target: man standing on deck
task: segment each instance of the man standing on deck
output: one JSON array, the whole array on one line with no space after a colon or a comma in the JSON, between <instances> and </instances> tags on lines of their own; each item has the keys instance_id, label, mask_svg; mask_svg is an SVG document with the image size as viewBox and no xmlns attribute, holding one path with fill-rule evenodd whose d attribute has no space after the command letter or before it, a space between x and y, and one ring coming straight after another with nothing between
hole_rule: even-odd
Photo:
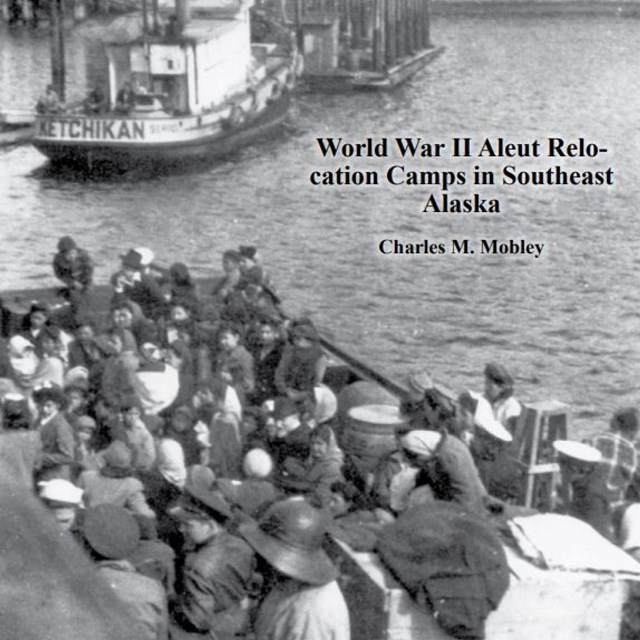
<instances>
[{"instance_id":1,"label":"man standing on deck","mask_svg":"<svg viewBox=\"0 0 640 640\"><path fill-rule=\"evenodd\" d=\"M179 504L169 512L180 521L180 528L190 549L184 559L176 590L177 596L171 606L173 622L170 636L175 640L182 640L213 637L219 640L230 640L245 631L248 623L249 598L254 576L254 554L245 541L229 533L224 526L232 515L231 509L224 499L210 492L201 492L194 489L186 491Z\"/></svg>"},{"instance_id":2,"label":"man standing on deck","mask_svg":"<svg viewBox=\"0 0 640 640\"><path fill-rule=\"evenodd\" d=\"M58 242L58 251L53 258L53 269L55 276L65 284L66 288L62 290L63 296L70 302L74 319L78 321L87 319L88 310L87 291L91 287L93 279L94 265L87 251L78 247L73 239L69 236L63 236Z\"/></svg>"},{"instance_id":3,"label":"man standing on deck","mask_svg":"<svg viewBox=\"0 0 640 640\"><path fill-rule=\"evenodd\" d=\"M326 515L310 506L304 499L298 497L277 502L266 511L258 523L245 523L240 526L239 532L258 554L265 582L263 591L266 595L262 600L257 616L254 630L255 640L350 640L350 624L347 606L337 582L338 572L322 547L327 524Z\"/></svg>"}]
</instances>

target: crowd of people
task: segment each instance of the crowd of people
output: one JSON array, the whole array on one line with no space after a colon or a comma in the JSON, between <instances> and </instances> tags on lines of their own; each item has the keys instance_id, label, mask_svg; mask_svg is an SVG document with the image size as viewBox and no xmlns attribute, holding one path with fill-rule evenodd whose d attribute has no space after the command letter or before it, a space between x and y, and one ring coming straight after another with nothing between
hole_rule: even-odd
<instances>
[{"instance_id":1,"label":"crowd of people","mask_svg":"<svg viewBox=\"0 0 640 640\"><path fill-rule=\"evenodd\" d=\"M349 639L349 612L337 581L338 573L324 545L325 533L346 534L350 515L368 513L368 525L383 526L411 508L443 500L478 514L505 512L523 502L525 471L518 460L520 404L513 395L514 380L505 367L491 362L484 370L484 393L465 391L453 400L423 371L409 377L395 430L395 448L365 468L350 450L343 451L338 399L326 380L328 363L317 328L308 318L289 319L256 247L243 245L222 254L223 275L209 291L201 291L184 262L159 267L150 248L136 247L124 253L112 278L108 309L96 309L93 258L68 235L60 239L52 270L61 283L60 304L34 302L19 321L5 324L7 348L0 361L1 432L0 459L24 487L36 492L63 534L74 538L129 611L141 640L253 637L259 640ZM634 443L639 425L637 411L623 408L613 416L610 429L589 443L555 442L562 477L557 508L589 522L606 537L633 552L639 549L638 455Z\"/></svg>"}]
</instances>

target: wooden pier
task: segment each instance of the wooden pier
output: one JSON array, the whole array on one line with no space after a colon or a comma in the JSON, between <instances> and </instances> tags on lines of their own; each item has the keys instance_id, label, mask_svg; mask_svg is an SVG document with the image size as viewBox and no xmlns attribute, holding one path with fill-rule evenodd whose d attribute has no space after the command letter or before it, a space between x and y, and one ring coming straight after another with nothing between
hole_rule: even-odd
<instances>
[{"instance_id":1,"label":"wooden pier","mask_svg":"<svg viewBox=\"0 0 640 640\"><path fill-rule=\"evenodd\" d=\"M410 77L440 54L444 49L433 46L430 35L429 0L285 0L281 20L296 31L299 45L305 57L305 69L303 77L309 87L332 90L392 88Z\"/></svg>"}]
</instances>

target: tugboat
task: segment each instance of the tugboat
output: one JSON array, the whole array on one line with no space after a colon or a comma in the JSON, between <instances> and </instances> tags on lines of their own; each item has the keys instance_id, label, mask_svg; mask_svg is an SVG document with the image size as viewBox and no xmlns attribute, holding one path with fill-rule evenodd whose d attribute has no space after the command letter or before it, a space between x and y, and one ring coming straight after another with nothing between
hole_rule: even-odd
<instances>
[{"instance_id":1,"label":"tugboat","mask_svg":"<svg viewBox=\"0 0 640 640\"><path fill-rule=\"evenodd\" d=\"M175 13L161 29L157 27L125 42L105 42L107 86L96 84L84 103L53 110L41 109L35 119L34 146L55 163L79 165L90 170L103 162L125 171L132 166L181 163L209 159L230 153L273 130L284 120L290 101L290 94L302 69L302 61L292 33L276 25L277 42L251 42L250 9L254 0L198 0L190 5L188 0L178 0Z\"/></svg>"}]
</instances>

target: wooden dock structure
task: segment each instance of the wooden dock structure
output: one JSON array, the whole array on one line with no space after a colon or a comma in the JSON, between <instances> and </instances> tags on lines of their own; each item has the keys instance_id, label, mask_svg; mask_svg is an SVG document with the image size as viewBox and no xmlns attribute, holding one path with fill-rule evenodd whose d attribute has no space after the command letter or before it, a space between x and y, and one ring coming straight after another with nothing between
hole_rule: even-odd
<instances>
[{"instance_id":1,"label":"wooden dock structure","mask_svg":"<svg viewBox=\"0 0 640 640\"><path fill-rule=\"evenodd\" d=\"M433 46L430 35L429 0L285 0L281 6L283 23L296 31L299 45L305 57L305 71L303 77L312 88L338 89L355 88L391 88L405 80L440 54L444 49Z\"/></svg>"}]
</instances>

